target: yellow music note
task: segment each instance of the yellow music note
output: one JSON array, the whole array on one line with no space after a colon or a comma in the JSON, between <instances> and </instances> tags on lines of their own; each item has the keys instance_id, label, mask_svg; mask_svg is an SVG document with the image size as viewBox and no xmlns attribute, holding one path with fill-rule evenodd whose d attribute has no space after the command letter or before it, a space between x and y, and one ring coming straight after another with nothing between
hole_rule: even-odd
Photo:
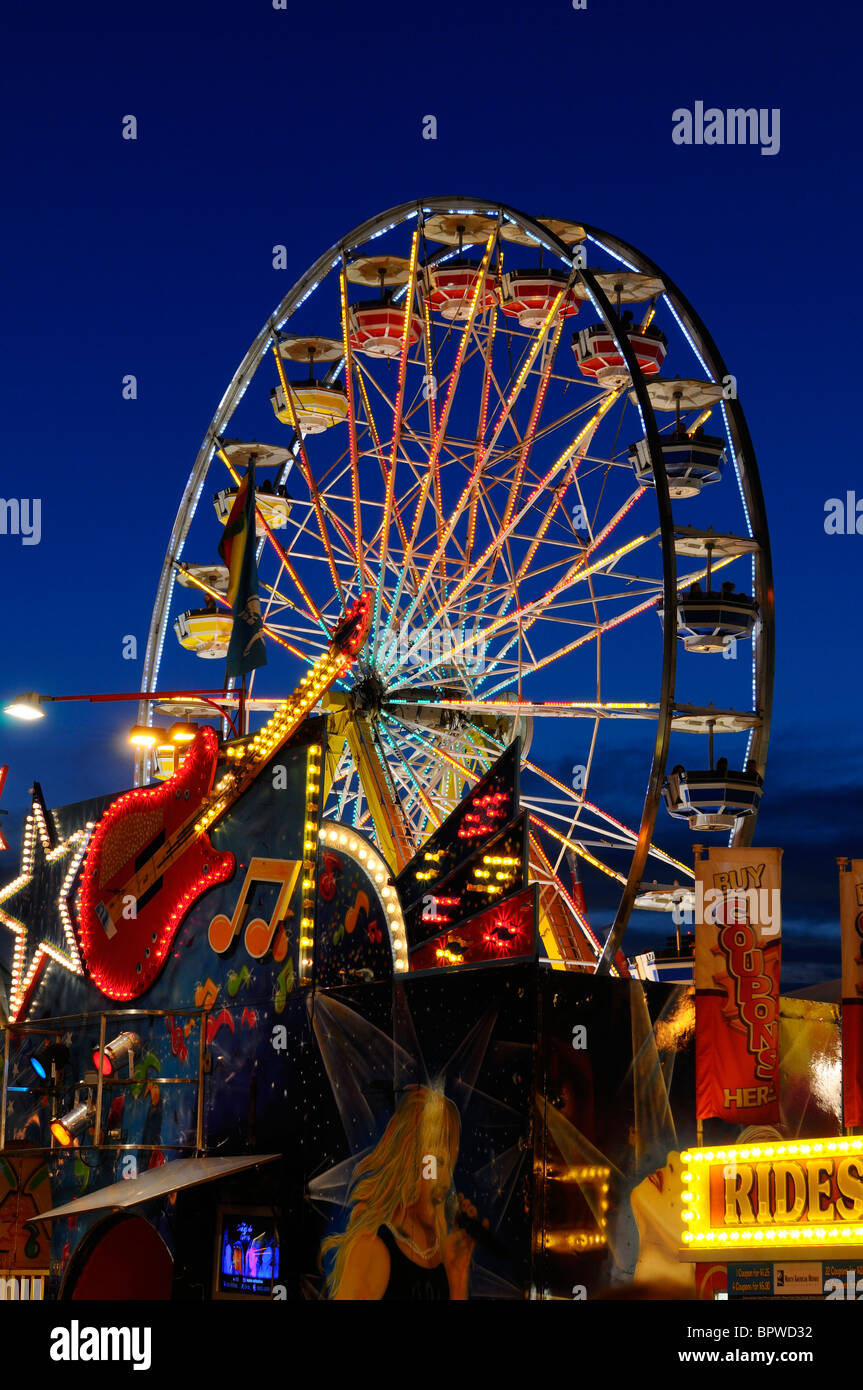
<instances>
[{"instance_id":1,"label":"yellow music note","mask_svg":"<svg viewBox=\"0 0 863 1390\"><path fill-rule=\"evenodd\" d=\"M213 980L208 978L204 985L198 986L195 993L195 1004L197 1008L201 1008L207 1011L211 1009L218 995L219 988Z\"/></svg>"},{"instance_id":2,"label":"yellow music note","mask_svg":"<svg viewBox=\"0 0 863 1390\"><path fill-rule=\"evenodd\" d=\"M245 944L248 955L260 960L269 950L275 932L285 915L290 898L302 868L302 861L261 858L251 858L232 918L219 914L210 921L208 937L211 948L220 955L227 950L245 923L249 899L255 886L261 883L280 884L277 900L268 922L256 917L245 926Z\"/></svg>"}]
</instances>

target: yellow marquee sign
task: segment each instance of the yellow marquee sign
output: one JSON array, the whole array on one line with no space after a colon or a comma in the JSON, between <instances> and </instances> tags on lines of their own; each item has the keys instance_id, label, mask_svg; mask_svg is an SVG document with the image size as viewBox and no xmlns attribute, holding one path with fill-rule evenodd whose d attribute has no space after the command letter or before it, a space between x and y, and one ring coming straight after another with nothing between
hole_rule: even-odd
<instances>
[{"instance_id":1,"label":"yellow marquee sign","mask_svg":"<svg viewBox=\"0 0 863 1390\"><path fill-rule=\"evenodd\" d=\"M763 1258L775 1249L785 1258L795 1251L802 1259L805 1251L863 1246L863 1137L759 1144L719 1149L698 1149L683 1153L683 1221L681 1257L696 1260L702 1251L712 1258L721 1252L731 1258L756 1252Z\"/></svg>"}]
</instances>

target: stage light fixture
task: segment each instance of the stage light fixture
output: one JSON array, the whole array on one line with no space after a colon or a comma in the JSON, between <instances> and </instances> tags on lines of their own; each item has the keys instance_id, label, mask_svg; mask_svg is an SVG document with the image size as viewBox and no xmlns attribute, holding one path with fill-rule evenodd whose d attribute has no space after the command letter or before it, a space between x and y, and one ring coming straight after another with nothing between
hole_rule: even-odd
<instances>
[{"instance_id":1,"label":"stage light fixture","mask_svg":"<svg viewBox=\"0 0 863 1390\"><path fill-rule=\"evenodd\" d=\"M62 1147L69 1147L75 1134L85 1129L88 1124L95 1118L95 1108L89 1099L78 1104L62 1116L52 1122L51 1127L51 1133Z\"/></svg>"},{"instance_id":2,"label":"stage light fixture","mask_svg":"<svg viewBox=\"0 0 863 1390\"><path fill-rule=\"evenodd\" d=\"M141 1049L141 1039L137 1034L127 1031L120 1034L108 1044L101 1055L102 1075L107 1076L114 1075L123 1061L128 1058L131 1072L131 1067L134 1057ZM100 1048L96 1046L93 1052L93 1061L98 1071L100 1064Z\"/></svg>"},{"instance_id":3,"label":"stage light fixture","mask_svg":"<svg viewBox=\"0 0 863 1390\"><path fill-rule=\"evenodd\" d=\"M63 1044L46 1041L30 1059L30 1064L40 1080L46 1080L48 1076L60 1071L68 1065L70 1058L69 1049Z\"/></svg>"}]
</instances>

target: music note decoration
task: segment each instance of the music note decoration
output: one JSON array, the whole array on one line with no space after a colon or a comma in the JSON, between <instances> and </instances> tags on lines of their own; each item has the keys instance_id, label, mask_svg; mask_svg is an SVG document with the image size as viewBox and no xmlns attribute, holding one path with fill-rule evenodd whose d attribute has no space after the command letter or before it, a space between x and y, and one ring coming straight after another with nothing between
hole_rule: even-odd
<instances>
[{"instance_id":1,"label":"music note decoration","mask_svg":"<svg viewBox=\"0 0 863 1390\"><path fill-rule=\"evenodd\" d=\"M233 970L229 972L227 980L227 989L228 993L232 998L236 996L244 985L248 985L251 977L249 969L247 965L243 965L242 969L238 972ZM274 956L275 954L275 942L274 944Z\"/></svg>"},{"instance_id":2,"label":"music note decoration","mask_svg":"<svg viewBox=\"0 0 863 1390\"><path fill-rule=\"evenodd\" d=\"M203 985L199 985L196 989L194 998L196 1007L205 1010L210 1010L215 1002L219 992L219 986L209 977Z\"/></svg>"},{"instance_id":3,"label":"music note decoration","mask_svg":"<svg viewBox=\"0 0 863 1390\"><path fill-rule=\"evenodd\" d=\"M188 1054L183 1027L173 1016L169 1014L166 1018L166 1026L170 1034L172 1054L182 1062L186 1062Z\"/></svg>"},{"instance_id":4,"label":"music note decoration","mask_svg":"<svg viewBox=\"0 0 863 1390\"><path fill-rule=\"evenodd\" d=\"M252 857L231 918L219 913L211 919L208 930L209 945L218 954L224 954L231 946L235 938L244 929L244 942L247 953L255 959L262 959L269 950L277 929L284 921L292 894L303 866L303 861ZM257 916L246 924L250 903L257 888L264 884L275 884L280 887L268 922Z\"/></svg>"},{"instance_id":5,"label":"music note decoration","mask_svg":"<svg viewBox=\"0 0 863 1390\"><path fill-rule=\"evenodd\" d=\"M277 978L274 1005L276 1013L282 1013L285 1008L288 994L293 990L295 979L293 960L289 957L285 966Z\"/></svg>"}]
</instances>

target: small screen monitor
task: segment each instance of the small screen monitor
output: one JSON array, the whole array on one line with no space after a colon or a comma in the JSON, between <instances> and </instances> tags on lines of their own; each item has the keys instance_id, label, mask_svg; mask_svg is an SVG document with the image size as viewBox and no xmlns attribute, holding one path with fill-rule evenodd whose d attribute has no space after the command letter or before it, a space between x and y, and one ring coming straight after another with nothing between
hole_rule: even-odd
<instances>
[{"instance_id":1,"label":"small screen monitor","mask_svg":"<svg viewBox=\"0 0 863 1390\"><path fill-rule=\"evenodd\" d=\"M273 1209L253 1206L220 1206L218 1210L214 1262L213 1296L218 1299L235 1298L272 1298L274 1286L278 1283L280 1252L277 1215Z\"/></svg>"}]
</instances>

